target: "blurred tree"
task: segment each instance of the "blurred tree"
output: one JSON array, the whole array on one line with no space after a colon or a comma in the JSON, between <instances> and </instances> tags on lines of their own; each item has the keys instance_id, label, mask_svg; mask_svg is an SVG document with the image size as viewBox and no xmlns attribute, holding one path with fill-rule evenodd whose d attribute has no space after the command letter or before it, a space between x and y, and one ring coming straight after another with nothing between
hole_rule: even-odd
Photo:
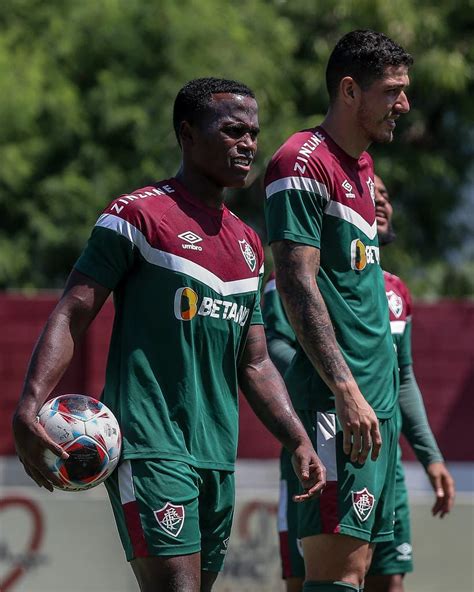
<instances>
[{"instance_id":1,"label":"blurred tree","mask_svg":"<svg viewBox=\"0 0 474 592\"><path fill-rule=\"evenodd\" d=\"M320 0L316 3L303 0L274 0L281 14L290 20L295 27L298 41L294 54L294 67L289 78L289 85L299 91L295 99L296 111L307 125L314 125L326 111L325 66L331 50L341 35L353 29L370 28L384 32L405 47L416 59L410 75L412 82L409 92L411 113L401 118L392 145L372 145L370 151L374 157L376 169L388 187L395 205L395 224L399 240L384 253L384 265L408 280L416 295L434 294L457 296L474 294L471 265L465 253L472 253L474 218L470 212L474 205L474 105L470 97L474 91L474 47L471 40L474 27L474 2L470 0L443 1L435 4L428 1L399 0L389 3L379 0ZM471 235L471 251L462 248Z\"/></svg>"},{"instance_id":2,"label":"blurred tree","mask_svg":"<svg viewBox=\"0 0 474 592\"><path fill-rule=\"evenodd\" d=\"M177 91L188 79L209 75L236 78L258 89L265 130L261 146L270 153L282 128L289 131L295 123L288 115L293 106L286 96L285 74L290 68L293 43L290 24L263 0L235 5L212 0L163 0L156 2L133 0L74 1L70 0L4 0L0 19L0 203L3 213L0 231L0 287L57 287L63 285L65 276L81 249L100 210L115 196L177 172L179 153L172 126L172 104ZM286 122L279 128L271 126L271 121Z\"/></svg>"},{"instance_id":3,"label":"blurred tree","mask_svg":"<svg viewBox=\"0 0 474 592\"><path fill-rule=\"evenodd\" d=\"M466 237L466 217L449 215L461 204L462 188L466 185L474 148L474 106L470 99L474 84L472 31L474 27L473 0L444 1L436 6L427 1L341 0L242 0L238 5L212 0L111 0L75 2L71 0L4 0L0 17L0 202L3 214L0 229L0 287L59 287L77 256L99 211L116 195L175 173L180 158L171 123L172 102L178 89L190 78L210 75L237 78L254 88L259 99L261 128L260 151L249 189L229 195L230 206L263 234L261 178L268 158L292 131L320 122L327 106L324 78L325 63L336 40L350 29L370 27L387 33L406 47L417 60L412 72L411 114L401 120L393 145L372 147L377 169L382 175L396 203L396 225L400 240L386 253L391 269L407 278L418 293L434 292L460 295L473 289L455 258L444 259L457 250Z\"/></svg>"}]
</instances>

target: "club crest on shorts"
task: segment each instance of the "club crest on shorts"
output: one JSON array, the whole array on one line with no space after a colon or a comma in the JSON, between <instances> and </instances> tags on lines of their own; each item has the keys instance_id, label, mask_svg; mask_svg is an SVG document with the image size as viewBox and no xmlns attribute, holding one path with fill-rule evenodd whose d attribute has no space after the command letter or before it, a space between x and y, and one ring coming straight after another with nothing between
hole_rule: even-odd
<instances>
[{"instance_id":1,"label":"club crest on shorts","mask_svg":"<svg viewBox=\"0 0 474 592\"><path fill-rule=\"evenodd\" d=\"M238 241L242 253L249 267L252 272L256 269L256 257L254 252L252 248L247 241L244 239Z\"/></svg>"},{"instance_id":2,"label":"club crest on shorts","mask_svg":"<svg viewBox=\"0 0 474 592\"><path fill-rule=\"evenodd\" d=\"M181 531L184 524L185 516L185 510L183 505L175 505L170 502L167 502L164 507L159 510L154 511L155 517L160 527L167 533L176 538Z\"/></svg>"},{"instance_id":3,"label":"club crest on shorts","mask_svg":"<svg viewBox=\"0 0 474 592\"><path fill-rule=\"evenodd\" d=\"M403 299L392 290L385 293L388 300L388 304L390 309L396 318L400 317L403 311Z\"/></svg>"},{"instance_id":4,"label":"club crest on shorts","mask_svg":"<svg viewBox=\"0 0 474 592\"><path fill-rule=\"evenodd\" d=\"M367 520L370 515L372 511L374 506L375 498L365 487L363 490L352 492L352 503L355 511L359 519L363 522Z\"/></svg>"}]
</instances>

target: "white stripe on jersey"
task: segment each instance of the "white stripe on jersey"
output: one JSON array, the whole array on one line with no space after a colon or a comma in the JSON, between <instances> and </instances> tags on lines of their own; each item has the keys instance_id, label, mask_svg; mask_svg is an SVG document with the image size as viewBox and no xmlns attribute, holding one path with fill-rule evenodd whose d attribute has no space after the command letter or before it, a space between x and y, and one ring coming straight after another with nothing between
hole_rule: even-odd
<instances>
[{"instance_id":1,"label":"white stripe on jersey","mask_svg":"<svg viewBox=\"0 0 474 592\"><path fill-rule=\"evenodd\" d=\"M394 335L403 334L405 330L406 326L406 321L400 320L396 320L398 321L390 321L391 332L393 336Z\"/></svg>"},{"instance_id":2,"label":"white stripe on jersey","mask_svg":"<svg viewBox=\"0 0 474 592\"><path fill-rule=\"evenodd\" d=\"M120 464L117 470L118 472L118 480L120 497L122 505L124 505L127 503L136 501L132 476L131 464L128 459Z\"/></svg>"},{"instance_id":3,"label":"white stripe on jersey","mask_svg":"<svg viewBox=\"0 0 474 592\"><path fill-rule=\"evenodd\" d=\"M311 178L295 176L296 177L285 177L272 182L266 188L266 198L268 199L276 193L286 190L302 190L314 193L322 197L327 201L330 199L329 193L327 187L322 183Z\"/></svg>"},{"instance_id":4,"label":"white stripe on jersey","mask_svg":"<svg viewBox=\"0 0 474 592\"><path fill-rule=\"evenodd\" d=\"M337 481L338 477L336 451L336 414L328 413L316 412L316 440L317 446L316 451L321 461L326 468L326 477L327 481Z\"/></svg>"},{"instance_id":5,"label":"white stripe on jersey","mask_svg":"<svg viewBox=\"0 0 474 592\"><path fill-rule=\"evenodd\" d=\"M374 239L377 233L377 228L376 219L371 226L359 213L358 213L349 207L335 201L330 201L325 210L325 213L344 220L350 223L363 232L370 240Z\"/></svg>"},{"instance_id":6,"label":"white stripe on jersey","mask_svg":"<svg viewBox=\"0 0 474 592\"><path fill-rule=\"evenodd\" d=\"M120 217L110 214L102 214L96 222L96 226L113 230L126 238L138 248L144 259L153 265L177 272L183 273L203 283L222 296L233 295L258 291L259 277L254 277L226 282L210 271L200 265L185 258L152 247L141 232L134 226ZM263 265L260 271L263 273Z\"/></svg>"}]
</instances>

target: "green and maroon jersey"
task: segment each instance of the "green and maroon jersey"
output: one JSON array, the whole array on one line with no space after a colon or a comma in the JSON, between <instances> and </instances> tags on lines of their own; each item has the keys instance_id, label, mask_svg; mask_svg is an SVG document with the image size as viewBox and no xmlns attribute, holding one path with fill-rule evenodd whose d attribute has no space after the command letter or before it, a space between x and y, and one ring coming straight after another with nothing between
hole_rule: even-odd
<instances>
[{"instance_id":1,"label":"green and maroon jersey","mask_svg":"<svg viewBox=\"0 0 474 592\"><path fill-rule=\"evenodd\" d=\"M392 337L396 348L398 360L398 364L400 368L412 364L411 339L412 302L410 293L407 287L399 277L388 272L384 271L385 290L389 308L390 322Z\"/></svg>"},{"instance_id":2,"label":"green and maroon jersey","mask_svg":"<svg viewBox=\"0 0 474 592\"><path fill-rule=\"evenodd\" d=\"M113 291L116 312L109 354L103 400L116 415L123 433L123 459L156 458L182 460L196 467L233 471L236 453L238 429L238 399L237 366L250 324L262 324L259 300L259 288L263 271L263 249L256 233L225 207L219 210L210 208L194 197L174 178L120 197L111 203L99 218L86 247L76 264L76 269Z\"/></svg>"},{"instance_id":3,"label":"green and maroon jersey","mask_svg":"<svg viewBox=\"0 0 474 592\"><path fill-rule=\"evenodd\" d=\"M265 209L269 242L288 240L320 249L320 266L317 283L328 309L334 328L338 344L361 391L380 419L389 417L394 413L398 387L397 363L390 331L389 317L382 273L379 263L379 251L374 202L375 193L372 158L365 151L359 159L352 158L335 143L321 127L296 133L276 152L269 165L265 179L266 195ZM335 412L333 394L319 375L300 346L285 377L296 408Z\"/></svg>"}]
</instances>

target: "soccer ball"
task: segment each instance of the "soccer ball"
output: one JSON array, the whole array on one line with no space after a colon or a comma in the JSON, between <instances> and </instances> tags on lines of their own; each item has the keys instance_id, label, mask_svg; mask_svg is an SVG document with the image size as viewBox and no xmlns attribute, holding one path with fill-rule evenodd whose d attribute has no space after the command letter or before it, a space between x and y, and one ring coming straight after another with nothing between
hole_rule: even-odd
<instances>
[{"instance_id":1,"label":"soccer ball","mask_svg":"<svg viewBox=\"0 0 474 592\"><path fill-rule=\"evenodd\" d=\"M98 400L81 394L65 394L45 402L38 415L38 420L49 436L69 454L69 458L64 460L55 455L52 451L46 449L44 458L49 469L62 483L61 489L69 491L85 490L96 486L103 481L111 474L118 462L121 450L121 433L117 420L109 409Z\"/></svg>"}]
</instances>

